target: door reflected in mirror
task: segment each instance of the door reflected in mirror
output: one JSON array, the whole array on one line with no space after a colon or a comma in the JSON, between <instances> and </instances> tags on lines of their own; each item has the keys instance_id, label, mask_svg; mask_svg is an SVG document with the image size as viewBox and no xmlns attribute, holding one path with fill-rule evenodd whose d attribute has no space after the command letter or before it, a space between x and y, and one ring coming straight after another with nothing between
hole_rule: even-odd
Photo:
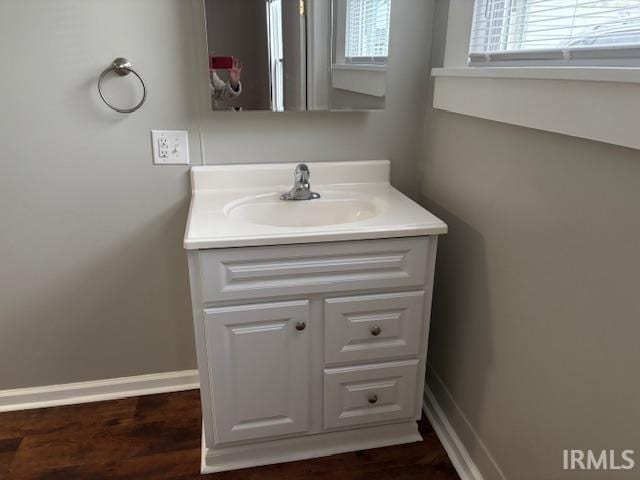
<instances>
[{"instance_id":1,"label":"door reflected in mirror","mask_svg":"<svg viewBox=\"0 0 640 480\"><path fill-rule=\"evenodd\" d=\"M211 105L215 111L305 111L380 110L385 108L391 28L392 0L205 0Z\"/></svg>"}]
</instances>

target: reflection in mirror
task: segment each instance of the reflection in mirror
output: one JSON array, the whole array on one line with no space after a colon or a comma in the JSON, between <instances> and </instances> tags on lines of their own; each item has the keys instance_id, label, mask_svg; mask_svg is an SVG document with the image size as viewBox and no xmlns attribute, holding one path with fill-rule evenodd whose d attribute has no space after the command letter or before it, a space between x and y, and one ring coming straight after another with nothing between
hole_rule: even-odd
<instances>
[{"instance_id":1,"label":"reflection in mirror","mask_svg":"<svg viewBox=\"0 0 640 480\"><path fill-rule=\"evenodd\" d=\"M333 0L333 24L332 72L331 85L332 97L331 110L351 109L366 110L384 109L386 96L386 78L390 29L391 0Z\"/></svg>"},{"instance_id":2,"label":"reflection in mirror","mask_svg":"<svg viewBox=\"0 0 640 480\"><path fill-rule=\"evenodd\" d=\"M385 108L386 92L386 76L390 34L391 0L205 0L209 61L209 72L212 109L220 111L262 110L281 111L374 110Z\"/></svg>"}]
</instances>

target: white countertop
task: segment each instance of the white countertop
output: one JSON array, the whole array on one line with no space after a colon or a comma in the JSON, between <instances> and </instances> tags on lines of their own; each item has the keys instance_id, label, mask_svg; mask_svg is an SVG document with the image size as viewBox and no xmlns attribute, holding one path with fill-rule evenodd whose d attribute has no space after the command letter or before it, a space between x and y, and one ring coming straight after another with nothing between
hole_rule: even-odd
<instances>
[{"instance_id":1,"label":"white countertop","mask_svg":"<svg viewBox=\"0 0 640 480\"><path fill-rule=\"evenodd\" d=\"M227 215L230 206L260 196L275 198L290 189L293 183L293 173L297 163L227 165L191 167L192 196L184 243L185 249L201 249L373 239L444 234L448 231L446 224L391 186L389 182L390 163L385 160L355 162L325 162L309 163L311 189L321 194L320 200L282 202L283 215L288 215L295 209L296 215L309 211L308 218L313 218L313 207L320 202L330 202L345 196L365 199L375 204L376 216L351 223L315 226L280 226L252 223Z\"/></svg>"}]
</instances>

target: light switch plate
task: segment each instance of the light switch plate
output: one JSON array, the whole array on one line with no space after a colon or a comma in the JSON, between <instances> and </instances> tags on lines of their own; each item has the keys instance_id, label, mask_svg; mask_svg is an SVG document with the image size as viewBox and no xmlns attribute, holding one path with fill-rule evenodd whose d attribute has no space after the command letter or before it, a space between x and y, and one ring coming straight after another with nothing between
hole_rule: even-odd
<instances>
[{"instance_id":1,"label":"light switch plate","mask_svg":"<svg viewBox=\"0 0 640 480\"><path fill-rule=\"evenodd\" d=\"M188 136L188 131L158 130L152 130L152 138L153 164L164 165L172 164L177 165L189 165Z\"/></svg>"}]
</instances>

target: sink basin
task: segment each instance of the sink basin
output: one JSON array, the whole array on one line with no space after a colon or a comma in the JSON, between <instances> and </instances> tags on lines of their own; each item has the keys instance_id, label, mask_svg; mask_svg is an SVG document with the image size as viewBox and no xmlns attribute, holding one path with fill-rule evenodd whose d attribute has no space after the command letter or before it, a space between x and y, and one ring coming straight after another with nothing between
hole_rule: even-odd
<instances>
[{"instance_id":1,"label":"sink basin","mask_svg":"<svg viewBox=\"0 0 640 480\"><path fill-rule=\"evenodd\" d=\"M311 172L311 190L320 193L321 198L307 201L281 201L278 196L291 188L292 175L298 163L274 163L194 166L191 170L192 196L184 245L189 250L242 247L246 246L289 245L341 241L353 241L415 236L427 236L447 233L446 224L398 191L389 183L390 162L385 160L318 162L308 164Z\"/></svg>"},{"instance_id":2,"label":"sink basin","mask_svg":"<svg viewBox=\"0 0 640 480\"><path fill-rule=\"evenodd\" d=\"M376 216L381 211L374 200L366 197L341 193L322 192L322 197L316 200L300 201L286 201L280 200L279 193L272 193L245 198L229 203L225 208L225 214L232 218L254 224L282 227L309 227L337 225L359 222Z\"/></svg>"}]
</instances>

